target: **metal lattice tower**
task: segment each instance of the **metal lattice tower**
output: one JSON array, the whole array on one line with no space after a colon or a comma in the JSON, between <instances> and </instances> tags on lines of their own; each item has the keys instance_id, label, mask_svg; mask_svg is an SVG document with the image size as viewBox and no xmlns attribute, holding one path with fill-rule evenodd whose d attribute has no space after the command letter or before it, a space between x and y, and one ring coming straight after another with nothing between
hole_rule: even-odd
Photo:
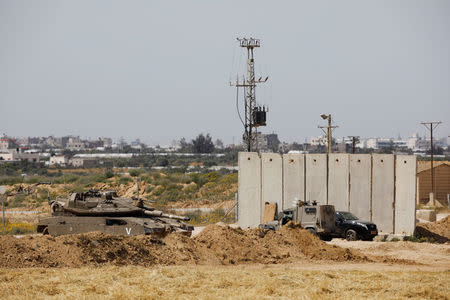
<instances>
[{"instance_id":1,"label":"metal lattice tower","mask_svg":"<svg viewBox=\"0 0 450 300\"><path fill-rule=\"evenodd\" d=\"M254 48L260 48L260 40L252 38L238 38L239 46L247 49L247 75L240 80L238 76L235 83L230 83L231 86L235 86L236 88L243 87L245 96L244 107L245 115L243 140L247 147L247 151L249 152L257 149L257 127L266 125L265 120L265 114L268 110L264 107L257 106L255 92L257 83L262 83L268 81L268 76L263 81L261 76L258 80L255 80L255 72L254 67L255 63L254 58Z\"/></svg>"}]
</instances>

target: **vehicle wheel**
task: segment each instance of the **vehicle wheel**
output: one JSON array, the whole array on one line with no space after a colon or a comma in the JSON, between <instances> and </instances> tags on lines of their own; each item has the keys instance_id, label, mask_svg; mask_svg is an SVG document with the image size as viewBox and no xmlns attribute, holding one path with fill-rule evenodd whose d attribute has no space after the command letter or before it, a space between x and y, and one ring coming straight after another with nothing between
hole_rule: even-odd
<instances>
[{"instance_id":1,"label":"vehicle wheel","mask_svg":"<svg viewBox=\"0 0 450 300\"><path fill-rule=\"evenodd\" d=\"M357 238L357 234L356 231L352 229L348 229L346 232L346 240L349 241L356 241L358 237Z\"/></svg>"},{"instance_id":2,"label":"vehicle wheel","mask_svg":"<svg viewBox=\"0 0 450 300\"><path fill-rule=\"evenodd\" d=\"M316 230L312 228L309 228L307 229L312 235L317 236L317 234Z\"/></svg>"},{"instance_id":3,"label":"vehicle wheel","mask_svg":"<svg viewBox=\"0 0 450 300\"><path fill-rule=\"evenodd\" d=\"M49 234L48 229L48 227L45 227L42 232L43 235L48 235Z\"/></svg>"}]
</instances>

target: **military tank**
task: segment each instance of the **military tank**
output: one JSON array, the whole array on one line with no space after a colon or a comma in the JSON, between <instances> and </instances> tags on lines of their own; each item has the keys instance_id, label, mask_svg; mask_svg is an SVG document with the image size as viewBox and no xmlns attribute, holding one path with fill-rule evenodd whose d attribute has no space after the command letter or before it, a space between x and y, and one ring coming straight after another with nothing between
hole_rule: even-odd
<instances>
[{"instance_id":1,"label":"military tank","mask_svg":"<svg viewBox=\"0 0 450 300\"><path fill-rule=\"evenodd\" d=\"M55 200L48 200L51 207L51 217L41 218L38 222L37 231L44 234L49 234L53 236L91 232L98 231L110 234L131 236L144 234L162 236L172 232L178 232L190 236L194 227L183 221L189 221L189 217L168 214L145 205L143 200L138 198L127 198L119 197L115 191L110 191L88 190L90 191L72 193L69 197Z\"/></svg>"}]
</instances>

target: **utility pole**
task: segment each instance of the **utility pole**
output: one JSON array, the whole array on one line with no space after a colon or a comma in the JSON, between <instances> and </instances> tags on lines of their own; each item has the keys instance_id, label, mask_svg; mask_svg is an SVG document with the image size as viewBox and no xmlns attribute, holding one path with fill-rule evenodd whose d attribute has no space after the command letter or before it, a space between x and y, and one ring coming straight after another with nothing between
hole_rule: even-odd
<instances>
[{"instance_id":1,"label":"utility pole","mask_svg":"<svg viewBox=\"0 0 450 300\"><path fill-rule=\"evenodd\" d=\"M352 154L355 154L356 144L356 142L359 142L359 136L347 136L352 139Z\"/></svg>"},{"instance_id":2,"label":"utility pole","mask_svg":"<svg viewBox=\"0 0 450 300\"><path fill-rule=\"evenodd\" d=\"M230 82L230 86L235 86L237 89L236 101L238 101L238 95L239 87L243 87L245 100L244 107L245 115L244 120L242 120L244 127L243 139L247 147L247 151L250 152L257 147L257 127L262 126L266 126L266 113L269 110L265 107L257 106L255 92L257 83L263 83L267 81L268 77L263 80L261 77L255 81L254 58L254 49L260 47L260 40L252 38L238 38L239 46L247 49L247 75L242 78L240 81L238 76L235 83ZM238 108L238 114L240 115Z\"/></svg>"},{"instance_id":3,"label":"utility pole","mask_svg":"<svg viewBox=\"0 0 450 300\"><path fill-rule=\"evenodd\" d=\"M328 120L328 126L318 126L318 128L322 129L322 130L325 134L325 128L327 129L326 133L327 137L327 154L330 154L331 152L332 138L332 130L336 128L338 128L338 126L334 126L332 125L332 121L331 114L325 115L327 114L322 114L321 116L323 120Z\"/></svg>"},{"instance_id":4,"label":"utility pole","mask_svg":"<svg viewBox=\"0 0 450 300\"><path fill-rule=\"evenodd\" d=\"M433 154L433 147L434 149L433 142L433 129L435 129L438 125L442 123L443 122L437 121L433 121L435 122L422 122L420 123L426 127L426 128L430 130L430 154L431 158L430 162L431 166L431 174L432 196L430 196L430 200L432 203L432 205L435 205L435 187L434 174L433 163L434 159Z\"/></svg>"}]
</instances>

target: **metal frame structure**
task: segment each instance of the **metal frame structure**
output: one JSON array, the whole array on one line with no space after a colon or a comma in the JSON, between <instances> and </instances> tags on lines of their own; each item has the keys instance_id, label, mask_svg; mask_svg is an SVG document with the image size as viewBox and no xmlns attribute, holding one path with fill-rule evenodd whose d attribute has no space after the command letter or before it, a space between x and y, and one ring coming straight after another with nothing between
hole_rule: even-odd
<instances>
[{"instance_id":1,"label":"metal frame structure","mask_svg":"<svg viewBox=\"0 0 450 300\"><path fill-rule=\"evenodd\" d=\"M254 58L254 49L260 47L260 40L252 38L237 38L240 47L247 49L247 75L242 78L240 81L238 76L235 83L230 82L230 86L234 86L238 89L243 86L245 98L244 105L245 117L243 122L244 124L244 130L243 139L248 152L253 150L257 150L257 127L261 126L265 126L265 124L257 124L254 120L254 113L258 110L269 111L264 107L258 107L256 101L256 84L266 82L269 78L262 79L262 77L256 80L254 67L255 63Z\"/></svg>"}]
</instances>

